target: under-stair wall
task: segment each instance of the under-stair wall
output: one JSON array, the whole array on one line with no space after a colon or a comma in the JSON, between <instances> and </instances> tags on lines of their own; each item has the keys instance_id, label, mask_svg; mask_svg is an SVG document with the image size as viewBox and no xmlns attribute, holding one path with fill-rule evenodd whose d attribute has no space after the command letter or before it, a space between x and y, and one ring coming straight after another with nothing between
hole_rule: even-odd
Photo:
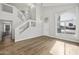
<instances>
[{"instance_id":1,"label":"under-stair wall","mask_svg":"<svg viewBox=\"0 0 79 59\"><path fill-rule=\"evenodd\" d=\"M27 39L37 37L42 35L42 27L41 14L40 15L41 10L41 6L36 6L36 19L34 20L30 19L25 22L21 25L15 29L15 42Z\"/></svg>"}]
</instances>

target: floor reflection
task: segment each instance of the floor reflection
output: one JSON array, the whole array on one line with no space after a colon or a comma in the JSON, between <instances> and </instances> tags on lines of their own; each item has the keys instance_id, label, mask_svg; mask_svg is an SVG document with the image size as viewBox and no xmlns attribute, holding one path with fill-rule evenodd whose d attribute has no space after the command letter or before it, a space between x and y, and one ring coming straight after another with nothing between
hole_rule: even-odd
<instances>
[{"instance_id":1,"label":"floor reflection","mask_svg":"<svg viewBox=\"0 0 79 59\"><path fill-rule=\"evenodd\" d=\"M79 55L79 45L76 45L72 43L67 42L69 43L65 42L59 41L56 41L56 42L52 48L51 47L50 53L54 55Z\"/></svg>"}]
</instances>

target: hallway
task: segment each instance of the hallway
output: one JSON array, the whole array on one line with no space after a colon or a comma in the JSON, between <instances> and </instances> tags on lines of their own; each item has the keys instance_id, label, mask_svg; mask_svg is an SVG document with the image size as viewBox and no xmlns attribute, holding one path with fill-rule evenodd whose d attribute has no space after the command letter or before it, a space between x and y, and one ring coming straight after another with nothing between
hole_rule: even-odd
<instances>
[{"instance_id":1,"label":"hallway","mask_svg":"<svg viewBox=\"0 0 79 59\"><path fill-rule=\"evenodd\" d=\"M10 34L3 37L3 42L6 43L13 41L11 39L11 35Z\"/></svg>"},{"instance_id":2,"label":"hallway","mask_svg":"<svg viewBox=\"0 0 79 59\"><path fill-rule=\"evenodd\" d=\"M15 42L11 39L11 35L5 35L7 36L3 37L3 39L0 43L0 50L2 49L6 49L4 48L6 47L14 43Z\"/></svg>"}]
</instances>

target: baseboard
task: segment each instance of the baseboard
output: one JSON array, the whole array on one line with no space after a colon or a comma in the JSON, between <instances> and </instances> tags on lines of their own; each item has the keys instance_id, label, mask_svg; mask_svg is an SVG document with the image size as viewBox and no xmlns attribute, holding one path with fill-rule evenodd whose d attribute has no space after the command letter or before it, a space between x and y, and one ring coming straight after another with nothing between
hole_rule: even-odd
<instances>
[{"instance_id":1,"label":"baseboard","mask_svg":"<svg viewBox=\"0 0 79 59\"><path fill-rule=\"evenodd\" d=\"M54 39L60 41L66 42L69 43L79 44L79 42L72 41L68 40L55 37L48 36L44 35L40 36L38 36L30 38L26 39L28 38L26 38L22 40L34 39L42 37L44 38L48 37L46 38ZM21 40L20 40L18 41L23 41ZM16 41L14 42L19 42L17 41Z\"/></svg>"},{"instance_id":2,"label":"baseboard","mask_svg":"<svg viewBox=\"0 0 79 59\"><path fill-rule=\"evenodd\" d=\"M42 36L35 36L37 37L33 37L21 39L17 40L15 38L15 42L18 42L24 40L33 39L41 37L44 37Z\"/></svg>"},{"instance_id":3,"label":"baseboard","mask_svg":"<svg viewBox=\"0 0 79 59\"><path fill-rule=\"evenodd\" d=\"M44 37L48 37L48 38L57 40L69 43L79 44L79 42L75 41L68 40L55 37L47 36Z\"/></svg>"}]
</instances>

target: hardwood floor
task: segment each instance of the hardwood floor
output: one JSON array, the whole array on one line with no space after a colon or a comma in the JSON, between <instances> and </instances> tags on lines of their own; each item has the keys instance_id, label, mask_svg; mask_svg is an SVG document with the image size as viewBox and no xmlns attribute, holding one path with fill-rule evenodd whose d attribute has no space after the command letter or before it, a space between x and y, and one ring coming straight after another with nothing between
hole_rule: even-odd
<instances>
[{"instance_id":1,"label":"hardwood floor","mask_svg":"<svg viewBox=\"0 0 79 59\"><path fill-rule=\"evenodd\" d=\"M46 36L42 36L40 37L34 38L21 41L15 43L11 41L10 41L6 43L2 42L0 44L0 54L5 55L54 55L52 54L57 55L70 55L74 54L75 55L79 55L79 44L67 42L68 41L62 41L55 38L51 38Z\"/></svg>"}]
</instances>

